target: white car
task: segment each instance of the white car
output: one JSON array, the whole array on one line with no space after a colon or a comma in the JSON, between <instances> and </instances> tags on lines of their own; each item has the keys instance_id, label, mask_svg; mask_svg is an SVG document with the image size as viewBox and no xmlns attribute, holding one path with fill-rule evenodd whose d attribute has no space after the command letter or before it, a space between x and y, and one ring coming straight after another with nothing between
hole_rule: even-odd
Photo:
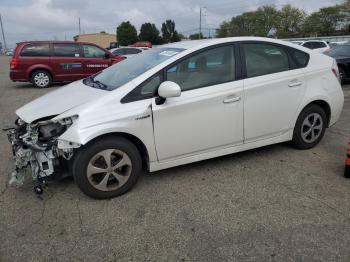
<instances>
[{"instance_id":1,"label":"white car","mask_svg":"<svg viewBox=\"0 0 350 262\"><path fill-rule=\"evenodd\" d=\"M302 46L319 52L322 53L330 49L330 45L325 41L321 40L308 40L306 41L292 41L292 43L297 44Z\"/></svg>"},{"instance_id":2,"label":"white car","mask_svg":"<svg viewBox=\"0 0 350 262\"><path fill-rule=\"evenodd\" d=\"M17 110L18 119L15 128L9 130L9 139L13 147L17 172L13 173L11 183L18 182L29 162L34 180L40 182L66 166L71 169L77 185L88 195L95 198L115 197L128 191L136 182L143 168L150 172L286 141L292 141L297 148L304 149L312 148L320 142L327 127L332 126L338 119L342 110L344 97L339 81L338 69L334 59L293 44L273 39L250 37L217 39L179 42L152 49L139 55L116 64L91 77L67 85L35 100Z\"/></svg>"},{"instance_id":3,"label":"white car","mask_svg":"<svg viewBox=\"0 0 350 262\"><path fill-rule=\"evenodd\" d=\"M133 56L137 54L139 54L148 49L148 48L129 47L128 47L118 47L120 48L116 48L109 50L115 55L122 56L127 58Z\"/></svg>"}]
</instances>

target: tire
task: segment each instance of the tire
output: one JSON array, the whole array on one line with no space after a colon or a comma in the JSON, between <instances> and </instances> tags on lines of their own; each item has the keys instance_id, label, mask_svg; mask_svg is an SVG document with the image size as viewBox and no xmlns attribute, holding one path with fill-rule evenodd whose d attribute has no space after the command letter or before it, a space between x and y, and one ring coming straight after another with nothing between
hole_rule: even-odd
<instances>
[{"instance_id":1,"label":"tire","mask_svg":"<svg viewBox=\"0 0 350 262\"><path fill-rule=\"evenodd\" d=\"M73 175L76 183L81 190L87 195L93 198L102 199L117 197L127 192L136 184L142 169L142 160L139 152L135 145L128 140L122 137L105 137L95 141L82 148L77 154L74 160L73 167Z\"/></svg>"},{"instance_id":2,"label":"tire","mask_svg":"<svg viewBox=\"0 0 350 262\"><path fill-rule=\"evenodd\" d=\"M314 147L320 142L324 135L327 124L327 117L325 111L319 106L314 104L306 107L300 114L298 118L294 129L292 142L295 147L299 149L309 149Z\"/></svg>"},{"instance_id":3,"label":"tire","mask_svg":"<svg viewBox=\"0 0 350 262\"><path fill-rule=\"evenodd\" d=\"M38 88L46 88L50 86L52 82L52 78L50 73L48 71L44 70L36 70L38 71L34 71L31 77L31 81L34 86Z\"/></svg>"},{"instance_id":4,"label":"tire","mask_svg":"<svg viewBox=\"0 0 350 262\"><path fill-rule=\"evenodd\" d=\"M339 67L339 73L341 84L344 84L345 83L345 79L346 75L345 70L341 67Z\"/></svg>"}]
</instances>

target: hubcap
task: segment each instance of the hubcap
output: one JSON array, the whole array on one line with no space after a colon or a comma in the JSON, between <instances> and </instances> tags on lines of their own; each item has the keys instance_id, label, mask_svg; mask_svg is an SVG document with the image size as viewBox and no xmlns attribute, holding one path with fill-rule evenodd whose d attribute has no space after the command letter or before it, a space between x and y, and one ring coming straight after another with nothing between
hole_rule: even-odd
<instances>
[{"instance_id":1,"label":"hubcap","mask_svg":"<svg viewBox=\"0 0 350 262\"><path fill-rule=\"evenodd\" d=\"M48 85L49 81L49 76L46 74L41 72L37 74L34 77L34 81L37 86L44 87Z\"/></svg>"},{"instance_id":2,"label":"hubcap","mask_svg":"<svg viewBox=\"0 0 350 262\"><path fill-rule=\"evenodd\" d=\"M304 141L308 143L312 143L316 141L319 137L321 134L323 127L323 121L321 116L317 113L312 113L306 117L302 124L301 131L302 137Z\"/></svg>"},{"instance_id":3,"label":"hubcap","mask_svg":"<svg viewBox=\"0 0 350 262\"><path fill-rule=\"evenodd\" d=\"M132 169L132 165L130 157L124 152L120 150L114 149L108 149L100 152L93 156L89 162L87 168L87 176L88 180L93 187L99 190L104 191L112 191L117 189L124 185L128 180L131 174Z\"/></svg>"}]
</instances>

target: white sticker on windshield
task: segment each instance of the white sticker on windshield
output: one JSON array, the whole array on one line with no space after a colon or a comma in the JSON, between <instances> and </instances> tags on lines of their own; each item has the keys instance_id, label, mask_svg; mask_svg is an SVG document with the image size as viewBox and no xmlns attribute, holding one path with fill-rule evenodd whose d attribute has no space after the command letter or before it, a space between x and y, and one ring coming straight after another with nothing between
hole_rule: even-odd
<instances>
[{"instance_id":1,"label":"white sticker on windshield","mask_svg":"<svg viewBox=\"0 0 350 262\"><path fill-rule=\"evenodd\" d=\"M173 56L179 53L180 52L172 51L164 51L159 54L165 56L170 56L168 57Z\"/></svg>"}]
</instances>

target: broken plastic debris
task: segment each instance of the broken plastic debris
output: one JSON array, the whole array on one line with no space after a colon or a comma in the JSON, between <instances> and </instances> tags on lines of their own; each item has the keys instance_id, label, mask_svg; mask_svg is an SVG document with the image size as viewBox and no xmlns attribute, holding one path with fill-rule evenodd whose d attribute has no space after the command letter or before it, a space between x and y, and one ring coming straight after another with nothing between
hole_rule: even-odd
<instances>
[{"instance_id":1,"label":"broken plastic debris","mask_svg":"<svg viewBox=\"0 0 350 262\"><path fill-rule=\"evenodd\" d=\"M22 172L13 171L10 176L9 183L10 187L11 186L19 187L23 185L24 181L24 173Z\"/></svg>"}]
</instances>

